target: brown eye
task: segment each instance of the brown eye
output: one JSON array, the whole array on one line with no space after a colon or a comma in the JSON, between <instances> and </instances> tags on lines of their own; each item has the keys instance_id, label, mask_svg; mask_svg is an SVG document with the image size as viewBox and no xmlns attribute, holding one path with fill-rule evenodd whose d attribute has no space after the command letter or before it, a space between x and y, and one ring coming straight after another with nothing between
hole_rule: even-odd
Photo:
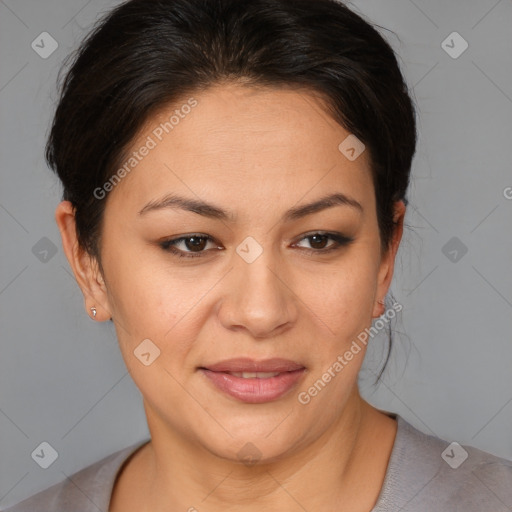
<instances>
[{"instance_id":1,"label":"brown eye","mask_svg":"<svg viewBox=\"0 0 512 512\"><path fill-rule=\"evenodd\" d=\"M178 256L179 257L198 257L202 256L206 253L205 249L208 243L212 243L213 248L219 248L213 242L212 238L207 235L193 234L191 235L183 236L173 239L171 239L160 242L161 248Z\"/></svg>"},{"instance_id":2,"label":"brown eye","mask_svg":"<svg viewBox=\"0 0 512 512\"><path fill-rule=\"evenodd\" d=\"M207 243L207 238L205 237L201 237L193 236L184 239L185 245L187 248L193 251L200 251L204 249Z\"/></svg>"},{"instance_id":3,"label":"brown eye","mask_svg":"<svg viewBox=\"0 0 512 512\"><path fill-rule=\"evenodd\" d=\"M346 236L340 233L322 232L318 232L307 235L302 238L297 246L312 254L324 254L341 248L350 244L354 239ZM298 245L305 240L307 240L309 247ZM328 243L330 239L332 242Z\"/></svg>"},{"instance_id":4,"label":"brown eye","mask_svg":"<svg viewBox=\"0 0 512 512\"><path fill-rule=\"evenodd\" d=\"M312 248L317 249L323 249L325 248L330 237L327 235L316 234L311 236L307 237L310 241L310 244Z\"/></svg>"}]
</instances>

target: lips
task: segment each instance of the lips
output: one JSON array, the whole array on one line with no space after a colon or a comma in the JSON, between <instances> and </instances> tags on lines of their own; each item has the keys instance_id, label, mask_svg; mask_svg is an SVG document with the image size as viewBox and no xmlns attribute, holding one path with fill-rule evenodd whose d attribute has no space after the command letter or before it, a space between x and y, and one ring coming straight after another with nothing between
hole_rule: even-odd
<instances>
[{"instance_id":1,"label":"lips","mask_svg":"<svg viewBox=\"0 0 512 512\"><path fill-rule=\"evenodd\" d=\"M304 366L290 360L275 358L262 361L257 361L247 358L238 358L224 361L199 368L199 370L217 390L240 401L248 403L263 403L276 400L289 392L296 386L303 376L306 370Z\"/></svg>"}]
</instances>

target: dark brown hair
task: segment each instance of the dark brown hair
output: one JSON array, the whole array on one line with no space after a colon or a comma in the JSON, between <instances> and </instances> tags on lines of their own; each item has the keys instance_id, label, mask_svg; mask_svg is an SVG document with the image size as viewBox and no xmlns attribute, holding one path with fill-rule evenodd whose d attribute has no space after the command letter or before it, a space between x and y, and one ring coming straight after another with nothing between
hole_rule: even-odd
<instances>
[{"instance_id":1,"label":"dark brown hair","mask_svg":"<svg viewBox=\"0 0 512 512\"><path fill-rule=\"evenodd\" d=\"M46 148L46 160L64 184L64 199L71 201L75 209L77 232L80 245L98 258L102 219L106 201L97 198L93 192L111 179L120 163L124 151L151 115L174 101L224 81L238 81L257 86L306 88L323 97L332 117L364 143L370 155L380 233L383 247L388 244L393 230L393 202L405 198L416 141L416 129L414 109L392 48L372 25L336 0L131 0L122 4L107 14L87 37L73 56L71 65L63 80L60 98Z\"/></svg>"}]
</instances>

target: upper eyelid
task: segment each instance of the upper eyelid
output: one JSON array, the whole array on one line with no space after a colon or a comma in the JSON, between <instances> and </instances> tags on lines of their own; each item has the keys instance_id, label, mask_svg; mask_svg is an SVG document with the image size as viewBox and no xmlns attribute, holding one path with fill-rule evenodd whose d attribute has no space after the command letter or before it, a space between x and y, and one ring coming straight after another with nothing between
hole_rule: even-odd
<instances>
[{"instance_id":1,"label":"upper eyelid","mask_svg":"<svg viewBox=\"0 0 512 512\"><path fill-rule=\"evenodd\" d=\"M339 232L330 231L322 230L314 230L312 231L306 232L305 234L301 235L300 236L299 240L313 236L318 234L319 235L339 236L340 237L344 236L349 237Z\"/></svg>"},{"instance_id":2,"label":"upper eyelid","mask_svg":"<svg viewBox=\"0 0 512 512\"><path fill-rule=\"evenodd\" d=\"M314 235L325 235L327 236L336 243L341 243L335 238L344 238L348 241L353 241L352 237L345 235L341 233L321 230L313 230L302 235L293 243L295 244ZM210 235L198 233L190 233L192 234L183 235L172 239L162 240L161 243L176 247L177 244L189 238L195 237L200 238L206 238L208 241L219 245L215 238ZM183 252L194 253L194 251L183 251L180 249L176 249ZM322 252L322 249L311 249L317 252ZM201 251L197 251L196 254L206 252L206 250Z\"/></svg>"},{"instance_id":3,"label":"upper eyelid","mask_svg":"<svg viewBox=\"0 0 512 512\"><path fill-rule=\"evenodd\" d=\"M172 242L181 241L190 238L194 237L201 238L206 238L211 241L216 241L216 239L210 235L201 233L189 233L191 234L182 235L178 237L174 238L164 239L160 241L165 242ZM300 240L299 241L312 236L317 235L344 236L349 239L350 237L347 236L340 233L322 230L313 230L302 235L296 240Z\"/></svg>"},{"instance_id":4,"label":"upper eyelid","mask_svg":"<svg viewBox=\"0 0 512 512\"><path fill-rule=\"evenodd\" d=\"M167 244L171 246L175 246L179 243L193 237L202 238L206 238L208 242L218 243L215 239L209 235L196 233L191 233L193 234L183 235L175 238L163 239L158 242L161 244Z\"/></svg>"}]
</instances>

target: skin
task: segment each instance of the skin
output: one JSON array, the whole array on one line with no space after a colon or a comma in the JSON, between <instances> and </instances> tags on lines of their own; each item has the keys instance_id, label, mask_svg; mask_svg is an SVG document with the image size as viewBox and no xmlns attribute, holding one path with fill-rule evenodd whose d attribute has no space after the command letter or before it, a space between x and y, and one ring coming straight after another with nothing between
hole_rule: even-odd
<instances>
[{"instance_id":1,"label":"skin","mask_svg":"<svg viewBox=\"0 0 512 512\"><path fill-rule=\"evenodd\" d=\"M395 203L395 233L387 250L381 248L368 150L350 162L337 147L350 134L328 115L319 99L307 91L247 87L239 84L221 84L193 96L199 103L107 196L101 247L102 273L97 261L78 246L72 206L66 200L57 207L56 216L66 254L84 296L86 310L97 308L96 321L114 320L123 359L141 393L152 439L131 458L119 474L112 496L110 511L198 510L203 511L280 511L329 510L370 511L379 496L396 433L396 421L361 399L356 381L365 353L364 347L306 406L298 402L297 394L310 388L385 307L377 302L385 297L391 282L396 252L402 235L405 207L402 201ZM198 367L240 356L261 360L277 356L299 362L307 369L297 388L279 399L263 404L246 404L220 392L198 371ZM206 201L234 214L234 219L218 220L173 207L139 213L144 206L172 192L193 199ZM212 236L199 258L180 258L163 249L157 242L193 233ZM336 205L290 221L281 220L286 210L312 202L337 191L360 203L362 210L346 205ZM167 119L182 104L170 106L151 118L129 149L137 151L158 124ZM134 355L135 348L148 338L162 351L152 364L145 367ZM340 232L354 240L324 255L321 248L337 244L332 238L315 242L305 236L319 232ZM250 235L264 251L253 263L247 263L235 250ZM242 464L237 454L249 441L258 449L260 460L252 466ZM181 242L178 248L191 254L195 246Z\"/></svg>"}]
</instances>

